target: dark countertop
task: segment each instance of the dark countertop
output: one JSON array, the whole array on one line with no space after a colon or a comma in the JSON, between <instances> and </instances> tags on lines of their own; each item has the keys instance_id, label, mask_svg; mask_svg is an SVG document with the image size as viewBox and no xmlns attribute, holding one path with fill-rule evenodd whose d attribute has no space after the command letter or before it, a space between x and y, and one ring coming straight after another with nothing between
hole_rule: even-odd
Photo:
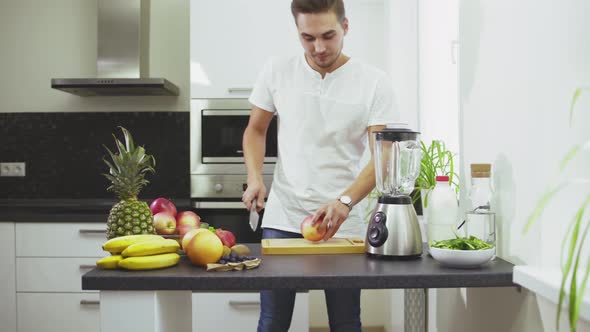
<instances>
[{"instance_id":1,"label":"dark countertop","mask_svg":"<svg viewBox=\"0 0 590 332\"><path fill-rule=\"evenodd\" d=\"M456 269L442 267L431 257L424 253L421 259L400 261L396 260L378 260L362 254L326 255L260 255L260 244L248 244L255 256L262 257L262 264L257 268L251 270L218 272L207 272L202 268L191 265L186 256L181 257L181 261L177 266L160 270L142 271L108 270L93 269L82 276L82 290L141 290L250 291L287 288L300 290L334 288L386 289L393 288L450 288L473 287L506 287L515 286L512 281L513 265L499 258L477 269Z\"/></svg>"},{"instance_id":2,"label":"dark countertop","mask_svg":"<svg viewBox=\"0 0 590 332\"><path fill-rule=\"evenodd\" d=\"M114 199L0 199L0 222L102 222L106 222L110 209L118 201ZM172 199L179 209L184 209L190 206L190 199ZM140 199L150 203L153 199Z\"/></svg>"}]
</instances>

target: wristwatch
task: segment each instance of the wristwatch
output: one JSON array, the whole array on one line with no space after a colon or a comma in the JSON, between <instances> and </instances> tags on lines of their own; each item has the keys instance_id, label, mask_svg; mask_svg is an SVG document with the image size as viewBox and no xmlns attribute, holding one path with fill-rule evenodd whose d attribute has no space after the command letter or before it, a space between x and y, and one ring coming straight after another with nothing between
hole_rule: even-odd
<instances>
[{"instance_id":1,"label":"wristwatch","mask_svg":"<svg viewBox=\"0 0 590 332\"><path fill-rule=\"evenodd\" d=\"M338 201L345 205L351 210L352 208L352 198L349 196L343 195L338 198Z\"/></svg>"}]
</instances>

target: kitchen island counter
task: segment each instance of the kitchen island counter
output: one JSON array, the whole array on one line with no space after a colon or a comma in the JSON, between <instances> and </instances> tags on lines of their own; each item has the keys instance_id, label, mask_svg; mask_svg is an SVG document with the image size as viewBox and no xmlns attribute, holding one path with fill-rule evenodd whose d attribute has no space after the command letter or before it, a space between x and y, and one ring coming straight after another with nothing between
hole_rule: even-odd
<instances>
[{"instance_id":1,"label":"kitchen island counter","mask_svg":"<svg viewBox=\"0 0 590 332\"><path fill-rule=\"evenodd\" d=\"M100 290L101 327L104 332L136 330L140 328L151 331L191 331L191 292L256 291L266 289L294 289L302 291L313 289L340 288L384 289L414 289L480 287L508 287L515 286L512 281L513 265L499 258L477 269L455 269L442 267L425 252L420 259L406 260L383 260L371 258L363 254L325 255L260 255L260 244L248 244L255 256L262 257L262 264L257 268L249 270L220 272L207 272L202 268L191 265L184 255L177 266L165 269L148 271L131 271L94 269L82 276L82 289L87 290Z\"/></svg>"},{"instance_id":2,"label":"kitchen island counter","mask_svg":"<svg viewBox=\"0 0 590 332\"><path fill-rule=\"evenodd\" d=\"M362 254L324 255L260 255L260 244L248 244L255 256L262 257L262 264L257 268L249 270L221 272L207 272L202 268L191 265L186 256L182 256L179 264L174 267L160 270L144 271L105 270L95 269L82 276L82 288L86 290L189 290L193 291L232 290L254 291L264 289L306 289L343 288L379 289L402 288L447 288L470 287L501 287L512 286L513 265L499 258L477 269L457 269L443 267L425 252L420 259L406 260L386 260L370 258Z\"/></svg>"}]
</instances>

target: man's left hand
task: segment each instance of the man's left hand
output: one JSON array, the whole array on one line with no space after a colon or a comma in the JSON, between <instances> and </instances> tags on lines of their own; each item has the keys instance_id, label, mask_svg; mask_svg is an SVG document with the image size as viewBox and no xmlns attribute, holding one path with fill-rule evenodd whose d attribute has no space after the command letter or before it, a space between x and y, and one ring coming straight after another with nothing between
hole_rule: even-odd
<instances>
[{"instance_id":1,"label":"man's left hand","mask_svg":"<svg viewBox=\"0 0 590 332\"><path fill-rule=\"evenodd\" d=\"M326 233L323 239L325 241L334 236L342 224L347 218L350 212L350 208L344 204L339 201L335 200L320 207L316 212L313 219L312 224L316 224L314 223L323 216L323 220L321 224L318 229L321 233L326 228Z\"/></svg>"}]
</instances>

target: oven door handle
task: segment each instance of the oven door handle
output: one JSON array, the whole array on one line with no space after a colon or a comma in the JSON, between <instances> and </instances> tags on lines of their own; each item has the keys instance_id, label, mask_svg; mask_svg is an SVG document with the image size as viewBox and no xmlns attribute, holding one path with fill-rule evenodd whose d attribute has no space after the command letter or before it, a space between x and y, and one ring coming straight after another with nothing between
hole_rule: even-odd
<instances>
[{"instance_id":1,"label":"oven door handle","mask_svg":"<svg viewBox=\"0 0 590 332\"><path fill-rule=\"evenodd\" d=\"M192 207L198 209L246 209L246 207L243 202L239 202L217 201L195 201L193 202L192 203Z\"/></svg>"}]
</instances>

